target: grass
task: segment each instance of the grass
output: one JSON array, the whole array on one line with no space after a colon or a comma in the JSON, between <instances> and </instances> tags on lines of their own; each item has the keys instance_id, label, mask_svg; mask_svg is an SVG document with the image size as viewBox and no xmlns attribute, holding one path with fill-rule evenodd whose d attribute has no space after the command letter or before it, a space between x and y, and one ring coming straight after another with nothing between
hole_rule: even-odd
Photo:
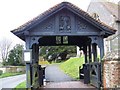
<instances>
[{"instance_id":1,"label":"grass","mask_svg":"<svg viewBox=\"0 0 120 90\"><path fill-rule=\"evenodd\" d=\"M78 79L79 77L79 67L80 65L82 69L82 65L84 64L84 57L79 57L81 58L74 57L76 58L71 58L61 64L60 67L64 72L70 76L75 79Z\"/></svg>"},{"instance_id":2,"label":"grass","mask_svg":"<svg viewBox=\"0 0 120 90\"><path fill-rule=\"evenodd\" d=\"M16 90L20 88L26 88L26 81L25 81L21 83L16 86L14 90Z\"/></svg>"},{"instance_id":3,"label":"grass","mask_svg":"<svg viewBox=\"0 0 120 90\"><path fill-rule=\"evenodd\" d=\"M4 74L0 75L0 78L5 78L6 77L19 75L23 74L25 73L20 73L22 72L18 73L2 73Z\"/></svg>"}]
</instances>

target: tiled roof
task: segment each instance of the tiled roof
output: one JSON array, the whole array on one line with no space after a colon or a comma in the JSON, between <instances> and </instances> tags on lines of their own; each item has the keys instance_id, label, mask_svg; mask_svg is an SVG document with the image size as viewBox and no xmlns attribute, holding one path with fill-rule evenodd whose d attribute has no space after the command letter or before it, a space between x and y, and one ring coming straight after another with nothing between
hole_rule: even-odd
<instances>
[{"instance_id":1,"label":"tiled roof","mask_svg":"<svg viewBox=\"0 0 120 90\"><path fill-rule=\"evenodd\" d=\"M120 14L120 5L118 4L117 4L110 2L100 2L102 5L103 3L103 5L112 15L116 17L116 20L120 21L120 16L119 18Z\"/></svg>"},{"instance_id":2,"label":"tiled roof","mask_svg":"<svg viewBox=\"0 0 120 90\"><path fill-rule=\"evenodd\" d=\"M112 32L112 33L116 31L117 30L115 30L109 26L108 26L105 24L101 22L96 20L89 15L89 14L82 10L78 7L77 6L72 4L68 2L63 2L61 3L56 5L43 13L29 21L16 29L12 31L11 32L15 34L15 33L20 32L26 30L28 30L31 26L31 25L35 26L34 25L38 24L38 22L42 21L44 18L50 15L51 15L51 14L56 12L56 10L59 10L61 8L66 8L64 7L68 8L67 7L71 8L76 12L80 14L84 19L91 23L93 23L97 25L99 27L103 28L105 30Z\"/></svg>"}]
</instances>

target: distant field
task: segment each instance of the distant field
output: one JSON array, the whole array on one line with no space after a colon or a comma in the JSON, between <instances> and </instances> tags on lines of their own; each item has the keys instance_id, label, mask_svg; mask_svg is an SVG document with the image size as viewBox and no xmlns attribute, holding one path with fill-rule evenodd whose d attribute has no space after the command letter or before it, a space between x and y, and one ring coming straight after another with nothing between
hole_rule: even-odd
<instances>
[{"instance_id":1,"label":"distant field","mask_svg":"<svg viewBox=\"0 0 120 90\"><path fill-rule=\"evenodd\" d=\"M81 65L81 69L83 64L84 64L84 58L82 57L79 58L75 57L76 58L71 58L64 62L60 65L61 71L62 69L65 73L74 78L77 79L79 78L79 68Z\"/></svg>"}]
</instances>

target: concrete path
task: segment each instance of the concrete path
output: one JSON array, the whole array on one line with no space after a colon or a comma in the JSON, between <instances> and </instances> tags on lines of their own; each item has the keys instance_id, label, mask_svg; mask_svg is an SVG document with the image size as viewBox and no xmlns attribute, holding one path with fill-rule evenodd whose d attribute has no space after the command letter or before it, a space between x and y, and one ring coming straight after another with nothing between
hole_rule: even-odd
<instances>
[{"instance_id":1,"label":"concrete path","mask_svg":"<svg viewBox=\"0 0 120 90\"><path fill-rule=\"evenodd\" d=\"M55 64L54 65L50 65L46 67L45 72L45 77L47 81L55 82L59 82L70 81L75 80L73 79L67 75L63 73L64 72L60 70L59 65Z\"/></svg>"},{"instance_id":2,"label":"concrete path","mask_svg":"<svg viewBox=\"0 0 120 90\"><path fill-rule=\"evenodd\" d=\"M24 75L11 76L12 77L1 78L0 81L0 90L3 88L13 88L15 87L20 83L26 80L26 74L22 74ZM5 89L3 89L3 90L4 90Z\"/></svg>"},{"instance_id":3,"label":"concrete path","mask_svg":"<svg viewBox=\"0 0 120 90\"><path fill-rule=\"evenodd\" d=\"M66 90L66 88L71 89L69 90L74 90L74 88L78 88L78 90L82 90L84 88L89 88L89 90L94 90L92 89L96 90L95 89L93 86L85 84L81 81L76 81L64 73L60 70L59 65L49 65L51 66L47 66L45 70L47 71L45 71L46 75L47 76L45 76L48 81L51 81L47 83L44 87L45 88L57 88L54 90L60 90L58 89L65 88L63 90L65 89Z\"/></svg>"}]
</instances>

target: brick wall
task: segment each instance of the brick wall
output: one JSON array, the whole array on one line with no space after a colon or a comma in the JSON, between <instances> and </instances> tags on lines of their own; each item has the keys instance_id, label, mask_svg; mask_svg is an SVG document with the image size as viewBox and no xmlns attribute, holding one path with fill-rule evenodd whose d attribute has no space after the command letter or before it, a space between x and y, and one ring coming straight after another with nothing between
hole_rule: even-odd
<instances>
[{"instance_id":1,"label":"brick wall","mask_svg":"<svg viewBox=\"0 0 120 90\"><path fill-rule=\"evenodd\" d=\"M103 70L103 84L104 88L118 88L119 87L120 89L120 60L106 60L104 61Z\"/></svg>"}]
</instances>

